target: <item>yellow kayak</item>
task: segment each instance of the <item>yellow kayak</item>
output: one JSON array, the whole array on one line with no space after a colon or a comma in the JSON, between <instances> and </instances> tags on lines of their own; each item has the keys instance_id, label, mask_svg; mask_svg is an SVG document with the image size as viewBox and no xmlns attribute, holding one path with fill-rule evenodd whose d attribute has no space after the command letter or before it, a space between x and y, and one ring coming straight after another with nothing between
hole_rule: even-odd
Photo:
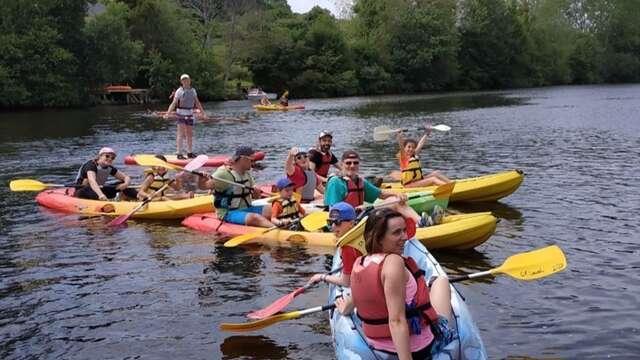
<instances>
[{"instance_id":1,"label":"yellow kayak","mask_svg":"<svg viewBox=\"0 0 640 360\"><path fill-rule=\"evenodd\" d=\"M479 202L496 201L509 195L516 191L524 179L524 175L522 171L518 170L513 170L502 172L483 176L454 180L456 184L454 189L450 198L450 202ZM435 186L407 188L403 187L399 182L395 183L383 183L380 188L400 192L431 191L437 187Z\"/></svg>"},{"instance_id":2,"label":"yellow kayak","mask_svg":"<svg viewBox=\"0 0 640 360\"><path fill-rule=\"evenodd\" d=\"M470 249L483 243L492 235L495 230L497 219L488 212L445 216L442 224L424 228L417 228L416 236L429 250L442 249ZM261 243L273 245L292 244L312 246L335 247L335 238L332 233L296 231L278 229L267 232L262 236L251 240L246 243ZM219 232L234 236L254 232L263 231L263 228L238 225L225 222L221 224L215 213L191 215L182 221L182 225L204 232Z\"/></svg>"},{"instance_id":3,"label":"yellow kayak","mask_svg":"<svg viewBox=\"0 0 640 360\"><path fill-rule=\"evenodd\" d=\"M271 105L254 105L254 108L259 111L280 111L297 110L301 110L305 108L304 105L298 104L286 106L281 105L277 104L273 104Z\"/></svg>"},{"instance_id":4,"label":"yellow kayak","mask_svg":"<svg viewBox=\"0 0 640 360\"><path fill-rule=\"evenodd\" d=\"M74 189L65 189L47 190L39 193L36 197L36 201L41 205L49 208L68 213L73 213L85 215L97 215L120 216L128 213L141 203L136 201L105 201L82 199L73 196ZM199 213L205 213L213 211L213 203L212 196L198 196L191 199L162 201L153 201L132 216L134 218L159 219L178 219ZM104 212L109 208L113 208L114 211Z\"/></svg>"}]
</instances>

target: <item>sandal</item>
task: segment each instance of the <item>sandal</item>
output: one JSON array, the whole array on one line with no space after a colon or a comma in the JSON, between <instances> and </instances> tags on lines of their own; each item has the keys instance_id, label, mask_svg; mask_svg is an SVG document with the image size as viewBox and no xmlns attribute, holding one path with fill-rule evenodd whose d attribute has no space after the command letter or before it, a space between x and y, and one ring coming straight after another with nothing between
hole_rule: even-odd
<instances>
[{"instance_id":1,"label":"sandal","mask_svg":"<svg viewBox=\"0 0 640 360\"><path fill-rule=\"evenodd\" d=\"M176 155L177 159L184 160L186 159L184 155L181 153L177 153Z\"/></svg>"},{"instance_id":2,"label":"sandal","mask_svg":"<svg viewBox=\"0 0 640 360\"><path fill-rule=\"evenodd\" d=\"M195 158L196 158L196 154L195 154L191 152L187 154L187 157L192 159Z\"/></svg>"}]
</instances>

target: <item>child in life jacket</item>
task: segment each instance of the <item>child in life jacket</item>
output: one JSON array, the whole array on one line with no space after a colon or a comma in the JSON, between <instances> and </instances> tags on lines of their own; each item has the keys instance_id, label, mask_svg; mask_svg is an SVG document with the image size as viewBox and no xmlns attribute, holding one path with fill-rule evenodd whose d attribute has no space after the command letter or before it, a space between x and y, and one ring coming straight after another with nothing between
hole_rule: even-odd
<instances>
[{"instance_id":1,"label":"child in life jacket","mask_svg":"<svg viewBox=\"0 0 640 360\"><path fill-rule=\"evenodd\" d=\"M425 176L423 173L422 166L419 155L423 147L426 145L427 139L431 132L431 127L428 125L426 132L419 141L412 139L405 139L399 131L397 136L400 147L400 149L397 155L399 161L401 172L401 182L404 187L421 187L435 185L443 185L452 181L438 171L434 171Z\"/></svg>"},{"instance_id":2,"label":"child in life jacket","mask_svg":"<svg viewBox=\"0 0 640 360\"><path fill-rule=\"evenodd\" d=\"M299 219L305 215L305 211L293 196L294 192L294 183L289 179L285 177L277 181L276 186L280 194L279 198L274 200L272 204L271 221L274 225L281 227L287 227L294 230L299 228Z\"/></svg>"}]
</instances>

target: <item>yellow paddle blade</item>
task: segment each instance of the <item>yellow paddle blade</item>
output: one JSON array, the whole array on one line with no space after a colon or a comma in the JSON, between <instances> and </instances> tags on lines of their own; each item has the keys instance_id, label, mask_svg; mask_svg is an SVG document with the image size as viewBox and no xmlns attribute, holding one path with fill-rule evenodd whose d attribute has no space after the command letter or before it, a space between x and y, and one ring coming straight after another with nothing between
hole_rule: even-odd
<instances>
[{"instance_id":1,"label":"yellow paddle blade","mask_svg":"<svg viewBox=\"0 0 640 360\"><path fill-rule=\"evenodd\" d=\"M274 228L265 228L264 230L250 233L237 236L229 240L224 243L224 247L235 247L242 244L267 232L268 231L272 230Z\"/></svg>"},{"instance_id":2,"label":"yellow paddle blade","mask_svg":"<svg viewBox=\"0 0 640 360\"><path fill-rule=\"evenodd\" d=\"M327 225L327 221L329 217L329 212L322 211L318 211L310 214L301 219L301 223L305 230L310 231L316 231L322 228Z\"/></svg>"},{"instance_id":3,"label":"yellow paddle blade","mask_svg":"<svg viewBox=\"0 0 640 360\"><path fill-rule=\"evenodd\" d=\"M219 329L223 331L246 332L258 330L272 325L276 323L297 318L300 317L301 313L300 311L293 311L291 312L285 313L269 317L264 319L251 322L235 324L233 323L222 323L219 328Z\"/></svg>"},{"instance_id":4,"label":"yellow paddle blade","mask_svg":"<svg viewBox=\"0 0 640 360\"><path fill-rule=\"evenodd\" d=\"M511 256L499 267L491 270L491 274L501 273L506 274L521 280L532 280L542 278L564 270L567 265L566 259L564 254L558 246L553 245L547 247L529 252L518 254Z\"/></svg>"},{"instance_id":5,"label":"yellow paddle blade","mask_svg":"<svg viewBox=\"0 0 640 360\"><path fill-rule=\"evenodd\" d=\"M173 165L158 158L153 155L135 155L134 158L137 164L143 166L157 166L180 171L184 169L178 165Z\"/></svg>"},{"instance_id":6,"label":"yellow paddle blade","mask_svg":"<svg viewBox=\"0 0 640 360\"><path fill-rule=\"evenodd\" d=\"M363 255L367 253L365 245L364 234L365 225L368 218L366 215L361 221L348 232L341 237L337 242L337 247L349 246L354 248L361 252Z\"/></svg>"},{"instance_id":7,"label":"yellow paddle blade","mask_svg":"<svg viewBox=\"0 0 640 360\"><path fill-rule=\"evenodd\" d=\"M437 187L431 194L435 199L440 200L444 199L449 198L455 186L455 182L449 182L451 183L444 184Z\"/></svg>"},{"instance_id":8,"label":"yellow paddle blade","mask_svg":"<svg viewBox=\"0 0 640 360\"><path fill-rule=\"evenodd\" d=\"M18 191L41 191L49 187L48 185L36 180L26 179L22 179L18 180L14 180L10 182L9 186L11 191L17 192Z\"/></svg>"}]
</instances>

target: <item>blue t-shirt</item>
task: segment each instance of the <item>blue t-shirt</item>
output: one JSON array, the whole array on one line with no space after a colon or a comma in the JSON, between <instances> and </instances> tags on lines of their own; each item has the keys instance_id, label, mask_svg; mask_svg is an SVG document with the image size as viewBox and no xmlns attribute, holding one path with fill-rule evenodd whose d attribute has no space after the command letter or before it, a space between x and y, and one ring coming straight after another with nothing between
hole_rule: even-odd
<instances>
[{"instance_id":1,"label":"blue t-shirt","mask_svg":"<svg viewBox=\"0 0 640 360\"><path fill-rule=\"evenodd\" d=\"M326 187L324 195L324 204L329 206L342 201L346 198L348 191L345 180L337 176L332 176L329 180ZM364 198L365 202L373 203L379 197L381 190L366 180L363 179L364 185Z\"/></svg>"}]
</instances>

